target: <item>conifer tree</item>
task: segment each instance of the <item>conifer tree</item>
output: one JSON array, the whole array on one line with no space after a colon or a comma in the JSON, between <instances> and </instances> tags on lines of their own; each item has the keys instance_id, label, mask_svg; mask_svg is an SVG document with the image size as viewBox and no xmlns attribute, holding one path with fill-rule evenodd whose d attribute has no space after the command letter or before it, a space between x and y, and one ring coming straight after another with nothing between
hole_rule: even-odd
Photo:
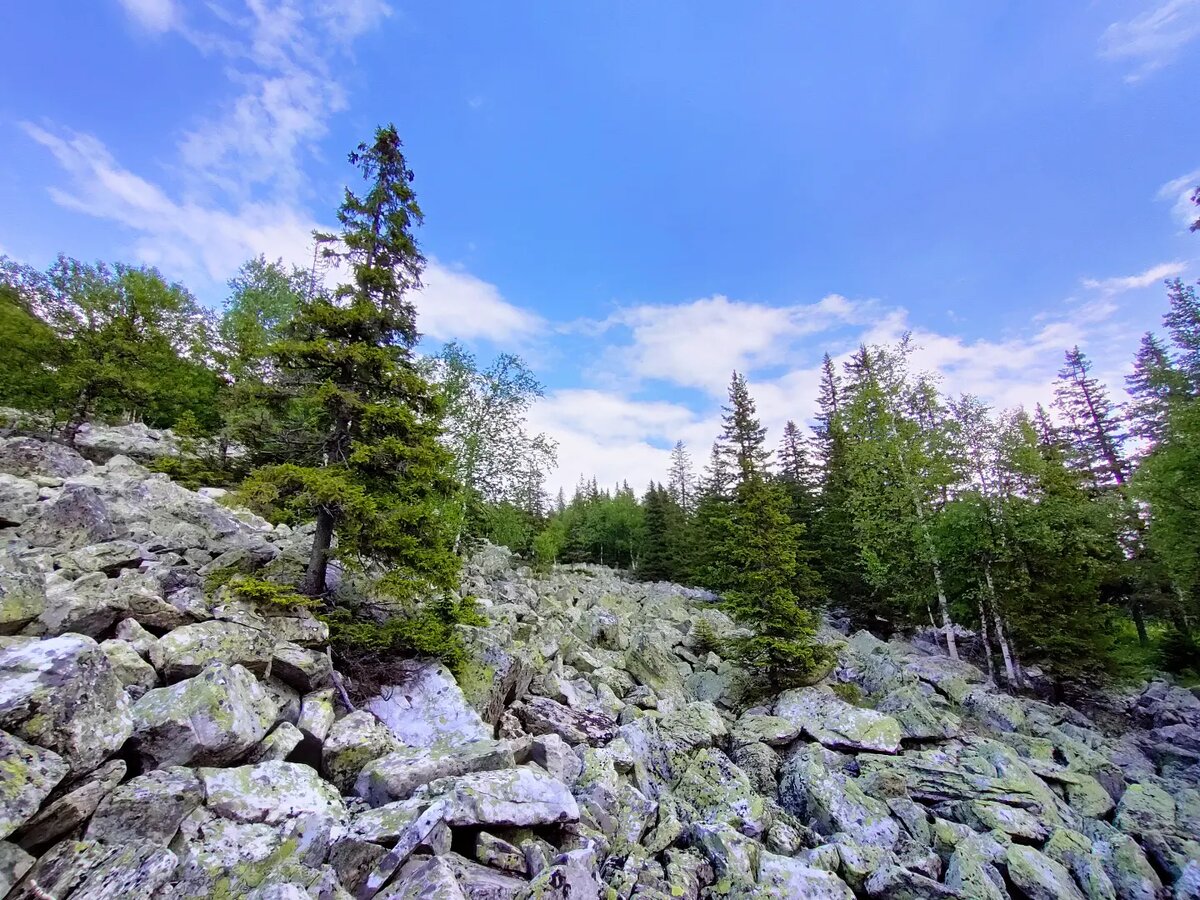
<instances>
[{"instance_id":1,"label":"conifer tree","mask_svg":"<svg viewBox=\"0 0 1200 900\"><path fill-rule=\"evenodd\" d=\"M301 591L311 596L323 595L335 534L339 558L373 561L389 567L382 585L393 595L405 600L453 587L457 570L446 507L454 490L449 454L438 441L440 406L429 383L420 375L410 350L418 338L415 311L407 293L417 286L424 262L412 232L422 218L396 129L379 127L371 144L362 144L348 157L367 184L361 197L348 188L338 216L343 228L339 236L321 235L327 255L349 266L351 279L330 298L318 295L303 302L287 326L285 338L273 346L272 354L288 404L304 408L309 424L305 433L294 436L289 461L257 470L247 482L246 496L277 515L316 519L313 545Z\"/></svg>"},{"instance_id":2,"label":"conifer tree","mask_svg":"<svg viewBox=\"0 0 1200 900\"><path fill-rule=\"evenodd\" d=\"M668 479L670 495L685 516L690 516L695 510L697 487L692 459L684 442L681 440L676 442L672 451L671 464Z\"/></svg>"},{"instance_id":3,"label":"conifer tree","mask_svg":"<svg viewBox=\"0 0 1200 900\"><path fill-rule=\"evenodd\" d=\"M761 426L744 377L735 372L730 386L729 405L726 409L722 454L737 463L739 479L732 498L710 521L707 539L711 541L705 572L706 585L722 593L728 608L737 620L754 630L754 636L733 641L731 647L740 664L758 675L773 689L782 685L800 683L816 674L827 662L826 650L815 643L817 620L814 612L826 598L819 577L797 549L805 529L789 520L787 494L767 476L766 466L765 429Z\"/></svg>"},{"instance_id":4,"label":"conifer tree","mask_svg":"<svg viewBox=\"0 0 1200 900\"><path fill-rule=\"evenodd\" d=\"M1120 450L1124 437L1119 416L1102 383L1091 374L1091 362L1077 345L1066 352L1065 364L1060 371L1056 393L1056 404L1070 425L1078 468L1089 476L1097 488L1109 485L1123 485L1127 478L1127 467Z\"/></svg>"},{"instance_id":5,"label":"conifer tree","mask_svg":"<svg viewBox=\"0 0 1200 900\"><path fill-rule=\"evenodd\" d=\"M1166 347L1152 332L1146 332L1134 360L1134 370L1125 380L1132 401L1127 410L1132 434L1146 441L1151 447L1163 439L1172 404L1186 397L1188 392L1188 378L1173 363Z\"/></svg>"},{"instance_id":6,"label":"conifer tree","mask_svg":"<svg viewBox=\"0 0 1200 900\"><path fill-rule=\"evenodd\" d=\"M1200 394L1200 299L1197 295L1195 285L1186 284L1177 278L1167 283L1169 310L1164 319L1164 323L1178 352L1178 364L1190 382L1192 394Z\"/></svg>"},{"instance_id":7,"label":"conifer tree","mask_svg":"<svg viewBox=\"0 0 1200 900\"><path fill-rule=\"evenodd\" d=\"M642 553L638 563L637 576L644 581L674 581L679 579L679 530L681 526L682 512L668 491L662 485L651 482L643 500L644 520L644 541Z\"/></svg>"}]
</instances>

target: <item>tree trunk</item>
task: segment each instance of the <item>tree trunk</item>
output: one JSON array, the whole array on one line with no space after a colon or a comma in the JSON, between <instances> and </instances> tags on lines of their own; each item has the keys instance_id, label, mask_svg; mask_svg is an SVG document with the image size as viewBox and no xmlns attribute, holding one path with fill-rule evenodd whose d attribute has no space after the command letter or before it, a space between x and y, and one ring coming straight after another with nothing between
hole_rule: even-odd
<instances>
[{"instance_id":1,"label":"tree trunk","mask_svg":"<svg viewBox=\"0 0 1200 900\"><path fill-rule=\"evenodd\" d=\"M935 555L933 559L933 568L938 596L939 608L943 623L949 657L957 661L959 657L957 650L955 637L953 631L953 623L949 613L948 602L943 583L939 561Z\"/></svg>"},{"instance_id":2,"label":"tree trunk","mask_svg":"<svg viewBox=\"0 0 1200 900\"><path fill-rule=\"evenodd\" d=\"M990 564L985 569L985 578L992 609L993 618L997 639L1005 667L1006 680L1010 687L1020 687L1020 681L1019 672L1015 664L1009 643L1006 636L991 575Z\"/></svg>"},{"instance_id":3,"label":"tree trunk","mask_svg":"<svg viewBox=\"0 0 1200 900\"><path fill-rule=\"evenodd\" d=\"M71 415L62 432L62 437L68 447L75 449L78 432L86 420L92 404L93 394L91 386L80 392Z\"/></svg>"},{"instance_id":4,"label":"tree trunk","mask_svg":"<svg viewBox=\"0 0 1200 900\"><path fill-rule=\"evenodd\" d=\"M987 667L989 679L993 684L997 683L992 650L987 621L987 617L982 594L977 598L980 621L980 629L983 647L987 663Z\"/></svg>"},{"instance_id":5,"label":"tree trunk","mask_svg":"<svg viewBox=\"0 0 1200 900\"><path fill-rule=\"evenodd\" d=\"M335 521L333 513L323 506L318 509L312 549L305 576L300 591L307 596L316 597L323 595L326 589L326 574Z\"/></svg>"},{"instance_id":6,"label":"tree trunk","mask_svg":"<svg viewBox=\"0 0 1200 900\"><path fill-rule=\"evenodd\" d=\"M1140 646L1145 647L1148 643L1148 636L1142 606L1140 599L1135 599L1130 608L1131 615L1133 619L1138 636Z\"/></svg>"}]
</instances>

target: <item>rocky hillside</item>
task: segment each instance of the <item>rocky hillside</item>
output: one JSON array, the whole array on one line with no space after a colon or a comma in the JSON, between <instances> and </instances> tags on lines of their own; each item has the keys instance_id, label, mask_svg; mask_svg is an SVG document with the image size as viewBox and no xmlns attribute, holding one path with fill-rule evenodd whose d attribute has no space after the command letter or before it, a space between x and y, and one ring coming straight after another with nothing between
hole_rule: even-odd
<instances>
[{"instance_id":1,"label":"rocky hillside","mask_svg":"<svg viewBox=\"0 0 1200 900\"><path fill-rule=\"evenodd\" d=\"M461 686L435 662L396 662L393 685L351 712L339 700L325 648L327 628L305 611L248 605L220 586L233 571L284 575L302 563L309 538L183 489L118 454L100 467L58 446L17 437L0 442L0 893L15 898L449 898L696 898L705 897L1200 898L1200 698L1159 681L1133 696L1104 729L1079 712L997 692L977 669L908 644L838 634L838 666L824 684L778 694L752 710L735 706L739 672L697 640L702 618L720 635L734 628L708 595L673 585L633 585L604 568L563 569L537 577L491 547L464 570L462 591L477 597L492 625L464 630L474 659Z\"/></svg>"}]
</instances>

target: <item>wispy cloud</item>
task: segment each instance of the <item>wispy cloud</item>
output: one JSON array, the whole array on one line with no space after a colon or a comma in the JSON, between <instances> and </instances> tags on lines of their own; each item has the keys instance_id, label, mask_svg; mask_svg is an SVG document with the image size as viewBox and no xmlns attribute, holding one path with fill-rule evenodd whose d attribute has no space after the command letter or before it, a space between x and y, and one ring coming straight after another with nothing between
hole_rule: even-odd
<instances>
[{"instance_id":1,"label":"wispy cloud","mask_svg":"<svg viewBox=\"0 0 1200 900\"><path fill-rule=\"evenodd\" d=\"M1146 288L1160 283L1167 279L1180 275L1187 267L1186 263L1178 261L1157 264L1136 275L1111 277L1102 279L1082 279L1083 286L1092 290L1097 290L1105 294L1113 295L1133 290Z\"/></svg>"},{"instance_id":2,"label":"wispy cloud","mask_svg":"<svg viewBox=\"0 0 1200 900\"><path fill-rule=\"evenodd\" d=\"M121 5L129 16L140 26L151 32L165 32L176 26L179 20L179 11L174 0L120 0Z\"/></svg>"},{"instance_id":3,"label":"wispy cloud","mask_svg":"<svg viewBox=\"0 0 1200 900\"><path fill-rule=\"evenodd\" d=\"M1192 200L1193 195L1200 183L1200 167L1168 182L1161 187L1157 194L1158 199L1171 203L1171 212L1173 217L1181 227L1188 228L1200 217L1200 208Z\"/></svg>"},{"instance_id":4,"label":"wispy cloud","mask_svg":"<svg viewBox=\"0 0 1200 900\"><path fill-rule=\"evenodd\" d=\"M1132 19L1111 23L1100 37L1100 54L1103 58L1132 63L1136 67L1126 75L1126 81L1133 83L1174 62L1185 47L1200 36L1200 0L1166 0Z\"/></svg>"}]
</instances>

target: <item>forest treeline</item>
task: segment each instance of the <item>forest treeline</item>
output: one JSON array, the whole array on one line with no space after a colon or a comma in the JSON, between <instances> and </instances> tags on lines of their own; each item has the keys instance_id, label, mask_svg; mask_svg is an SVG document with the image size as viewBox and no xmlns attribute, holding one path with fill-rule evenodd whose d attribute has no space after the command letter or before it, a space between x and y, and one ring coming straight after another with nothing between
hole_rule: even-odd
<instances>
[{"instance_id":1,"label":"forest treeline","mask_svg":"<svg viewBox=\"0 0 1200 900\"><path fill-rule=\"evenodd\" d=\"M831 662L814 635L824 609L878 632L931 623L953 656L964 628L976 634L995 680L1019 688L1028 664L1076 678L1119 673L1150 664L1194 675L1200 666L1195 631L1200 611L1200 304L1194 286L1170 281L1163 336L1145 335L1122 403L1110 395L1079 348L1067 351L1051 406L998 412L972 396L946 397L935 377L913 368L911 344L860 347L843 365L824 358L816 420L810 429L789 421L777 441L767 439L744 375L733 373L723 429L701 468L680 442L662 479L638 490L581 479L571 496L546 496L546 475L555 467L555 442L528 429L526 415L543 390L521 358L503 353L484 367L461 344L422 354L412 299L425 263L414 234L423 217L397 132L389 125L349 155L360 185L346 190L335 233L317 235L312 266L297 269L259 257L242 266L218 315L152 268L85 263L63 256L43 272L0 257L0 405L21 410L70 445L88 421L136 421L176 431L187 452L155 464L184 483L235 486L238 498L276 522L313 523L314 550L292 583L239 579L237 589L263 600L320 604L344 659L378 660L393 652L434 653L456 666L464 656L456 625L478 620L470 601L454 594L460 555L479 537L505 544L537 564L593 562L625 567L642 579L679 581L715 590L746 631L710 639L774 685L814 678ZM328 567L333 560L363 591L329 590Z\"/></svg>"}]
</instances>

